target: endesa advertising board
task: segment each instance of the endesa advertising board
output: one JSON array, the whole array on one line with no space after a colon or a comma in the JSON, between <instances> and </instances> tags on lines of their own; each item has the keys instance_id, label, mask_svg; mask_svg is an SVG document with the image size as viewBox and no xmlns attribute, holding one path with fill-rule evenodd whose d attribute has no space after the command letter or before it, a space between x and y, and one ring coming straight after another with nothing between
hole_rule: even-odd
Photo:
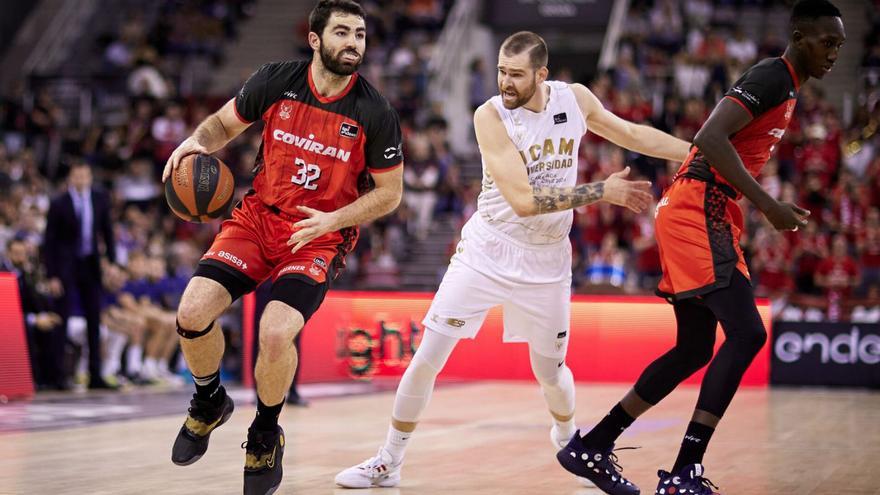
<instances>
[{"instance_id":1,"label":"endesa advertising board","mask_svg":"<svg viewBox=\"0 0 880 495\"><path fill-rule=\"evenodd\" d=\"M422 320L430 305L432 293L332 292L303 330L301 381L309 382L349 379L368 379L375 376L393 376L402 374L417 348L424 331ZM577 381L598 382L633 382L647 365L675 344L676 328L672 307L661 299L653 297L575 296L572 303L570 337L567 361ZM462 340L453 353L441 375L449 378L533 380L526 344L502 344L502 309L496 308L490 312L477 338ZM750 386L766 386L769 378L769 346L765 346L745 375L742 384ZM769 306L762 302L758 306L769 330ZM700 383L704 369L688 379L687 383ZM724 341L719 326L717 345Z\"/></svg>"},{"instance_id":2,"label":"endesa advertising board","mask_svg":"<svg viewBox=\"0 0 880 495\"><path fill-rule=\"evenodd\" d=\"M880 388L880 324L780 322L776 324L772 352L772 366L771 383L783 385L806 385Z\"/></svg>"}]
</instances>

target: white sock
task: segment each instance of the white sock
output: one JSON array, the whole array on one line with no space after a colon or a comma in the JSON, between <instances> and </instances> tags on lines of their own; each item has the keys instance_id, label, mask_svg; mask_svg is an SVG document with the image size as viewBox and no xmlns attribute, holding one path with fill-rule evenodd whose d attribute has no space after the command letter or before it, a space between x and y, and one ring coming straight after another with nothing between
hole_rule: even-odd
<instances>
[{"instance_id":1,"label":"white sock","mask_svg":"<svg viewBox=\"0 0 880 495\"><path fill-rule=\"evenodd\" d=\"M570 440L576 431L576 425L573 417L567 421L561 422L554 418L554 422L557 427L557 430L560 436L560 439Z\"/></svg>"},{"instance_id":2,"label":"white sock","mask_svg":"<svg viewBox=\"0 0 880 495\"><path fill-rule=\"evenodd\" d=\"M394 464L399 464L403 459L408 442L413 433L414 432L403 432L396 429L392 426L389 426L388 432L385 444L383 446L383 450L390 455Z\"/></svg>"},{"instance_id":3,"label":"white sock","mask_svg":"<svg viewBox=\"0 0 880 495\"><path fill-rule=\"evenodd\" d=\"M143 362L142 360L143 354L142 346L138 345L130 345L127 352L126 357L127 370L130 376L134 376L139 374L141 370Z\"/></svg>"},{"instance_id":4,"label":"white sock","mask_svg":"<svg viewBox=\"0 0 880 495\"><path fill-rule=\"evenodd\" d=\"M105 331L107 346L107 354L103 362L103 376L112 376L117 374L121 365L122 352L127 341L127 337L120 333Z\"/></svg>"},{"instance_id":5,"label":"white sock","mask_svg":"<svg viewBox=\"0 0 880 495\"><path fill-rule=\"evenodd\" d=\"M144 361L143 367L141 371L141 375L145 378L156 378L158 375L158 368L157 359L150 357L146 357Z\"/></svg>"}]
</instances>

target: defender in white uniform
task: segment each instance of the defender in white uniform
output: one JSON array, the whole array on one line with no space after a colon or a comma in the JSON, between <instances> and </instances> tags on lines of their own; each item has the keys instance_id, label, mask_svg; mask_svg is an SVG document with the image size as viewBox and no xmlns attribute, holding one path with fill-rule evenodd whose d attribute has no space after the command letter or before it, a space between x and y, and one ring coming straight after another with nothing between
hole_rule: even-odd
<instances>
[{"instance_id":1,"label":"defender in white uniform","mask_svg":"<svg viewBox=\"0 0 880 495\"><path fill-rule=\"evenodd\" d=\"M574 435L574 381L564 359L568 343L571 282L571 246L568 237L575 207L603 200L639 212L651 205L650 183L625 181L628 168L601 182L577 185L577 154L581 138L588 129L619 145L650 156L679 161L686 159L690 144L654 129L625 121L611 114L585 86L547 80L547 48L542 38L531 32L519 32L506 39L499 52L498 81L500 93L478 108L473 119L483 161L483 182L476 212L463 227L461 240L424 321L425 335L398 388L387 439L376 456L337 474L336 484L351 488L389 487L398 485L405 448L430 397L436 377L460 338L474 338L492 306L503 306L504 342L528 342L532 369L541 386L553 420L550 439L558 450Z\"/></svg>"}]
</instances>

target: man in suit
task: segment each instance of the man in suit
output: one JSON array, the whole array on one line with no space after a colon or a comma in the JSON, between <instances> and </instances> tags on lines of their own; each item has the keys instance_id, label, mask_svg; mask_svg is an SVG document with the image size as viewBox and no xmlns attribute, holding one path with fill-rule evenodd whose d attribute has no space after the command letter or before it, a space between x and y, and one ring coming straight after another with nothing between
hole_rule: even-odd
<instances>
[{"instance_id":1,"label":"man in suit","mask_svg":"<svg viewBox=\"0 0 880 495\"><path fill-rule=\"evenodd\" d=\"M44 262L50 290L61 299L60 312L65 321L70 315L77 296L86 320L88 333L90 389L104 389L113 388L101 378L100 314L102 291L102 281L100 259L103 252L110 262L115 262L115 245L110 213L110 203L107 194L92 187L92 172L89 164L83 161L76 161L72 164L68 180L68 190L53 199L49 209L43 249Z\"/></svg>"},{"instance_id":2,"label":"man in suit","mask_svg":"<svg viewBox=\"0 0 880 495\"><path fill-rule=\"evenodd\" d=\"M41 389L67 390L68 386L65 381L62 364L63 350L65 335L60 316L52 311L51 304L47 297L38 289L38 276L29 256L26 241L14 237L6 243L6 260L0 260L0 271L12 273L17 277L22 310L24 317L32 370L35 381Z\"/></svg>"}]
</instances>

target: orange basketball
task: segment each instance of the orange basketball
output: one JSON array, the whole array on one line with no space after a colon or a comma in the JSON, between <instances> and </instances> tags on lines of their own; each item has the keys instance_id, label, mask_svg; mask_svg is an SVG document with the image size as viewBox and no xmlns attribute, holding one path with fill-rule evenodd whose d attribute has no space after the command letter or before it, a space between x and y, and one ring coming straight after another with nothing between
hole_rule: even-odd
<instances>
[{"instance_id":1,"label":"orange basketball","mask_svg":"<svg viewBox=\"0 0 880 495\"><path fill-rule=\"evenodd\" d=\"M194 222L203 222L223 216L228 210L234 196L234 181L231 171L221 160L209 155L195 154L183 157L178 167L165 182L165 191L166 199L173 212L182 219Z\"/></svg>"}]
</instances>

